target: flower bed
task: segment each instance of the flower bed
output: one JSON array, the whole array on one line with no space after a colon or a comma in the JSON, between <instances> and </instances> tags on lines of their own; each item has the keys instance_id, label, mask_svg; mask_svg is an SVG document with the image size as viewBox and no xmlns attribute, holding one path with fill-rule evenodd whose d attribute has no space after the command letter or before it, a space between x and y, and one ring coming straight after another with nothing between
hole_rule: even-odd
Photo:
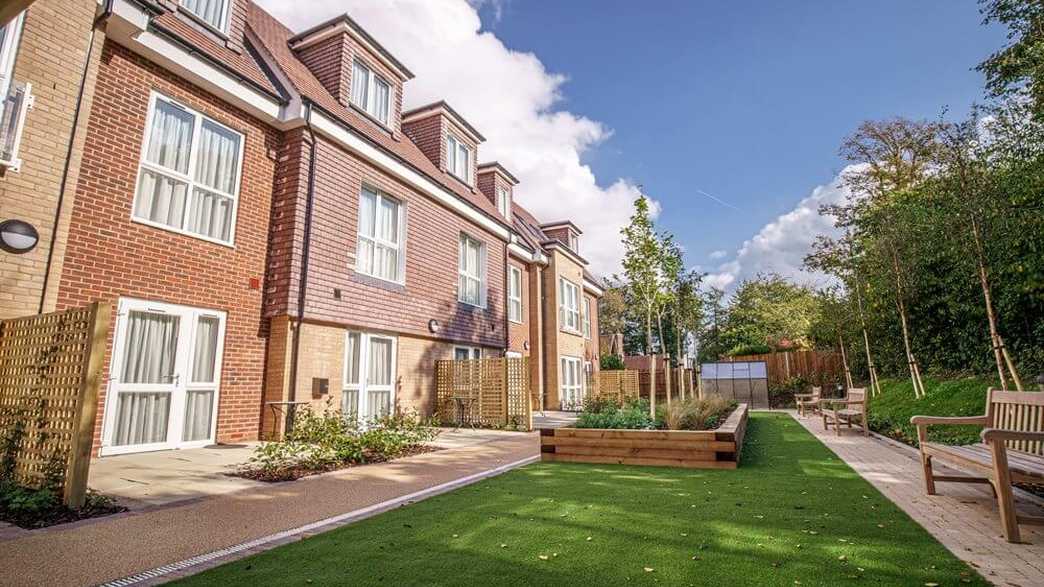
<instances>
[{"instance_id":1,"label":"flower bed","mask_svg":"<svg viewBox=\"0 0 1044 587\"><path fill-rule=\"evenodd\" d=\"M0 520L27 529L39 528L122 512L128 509L119 505L113 499L89 490L84 505L76 509L69 508L62 503L60 487L29 488L9 480L0 481Z\"/></svg>"},{"instance_id":2,"label":"flower bed","mask_svg":"<svg viewBox=\"0 0 1044 587\"><path fill-rule=\"evenodd\" d=\"M738 466L748 417L748 404L739 404L715 430L675 430L588 428L562 428L541 430L541 455L543 461L659 466L693 468L712 468L733 469Z\"/></svg>"},{"instance_id":3,"label":"flower bed","mask_svg":"<svg viewBox=\"0 0 1044 587\"><path fill-rule=\"evenodd\" d=\"M437 450L427 444L438 436L439 431L432 423L412 415L398 415L375 419L362 427L353 419L342 416L339 412L327 410L320 414L307 409L296 415L294 429L284 440L259 444L249 462L234 471L231 475L267 482L291 481L306 476L363 464L376 463Z\"/></svg>"}]
</instances>

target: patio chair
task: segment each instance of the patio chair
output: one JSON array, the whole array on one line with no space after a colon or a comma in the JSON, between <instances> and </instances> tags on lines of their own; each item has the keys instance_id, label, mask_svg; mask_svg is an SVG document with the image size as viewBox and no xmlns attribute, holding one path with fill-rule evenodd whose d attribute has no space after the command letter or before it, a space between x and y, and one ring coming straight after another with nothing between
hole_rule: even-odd
<instances>
[{"instance_id":1,"label":"patio chair","mask_svg":"<svg viewBox=\"0 0 1044 587\"><path fill-rule=\"evenodd\" d=\"M812 386L811 393L805 394L795 394L795 399L799 416L804 417L807 410L814 414L818 409L821 398L821 387L817 386Z\"/></svg>"},{"instance_id":2,"label":"patio chair","mask_svg":"<svg viewBox=\"0 0 1044 587\"><path fill-rule=\"evenodd\" d=\"M866 393L865 388L849 388L845 399L824 399L820 401L820 410L823 420L824 430L828 430L831 423L834 425L836 434L840 437L840 428L843 423L851 428L854 420L858 420L863 429L864 437L869 435L867 415Z\"/></svg>"}]
</instances>

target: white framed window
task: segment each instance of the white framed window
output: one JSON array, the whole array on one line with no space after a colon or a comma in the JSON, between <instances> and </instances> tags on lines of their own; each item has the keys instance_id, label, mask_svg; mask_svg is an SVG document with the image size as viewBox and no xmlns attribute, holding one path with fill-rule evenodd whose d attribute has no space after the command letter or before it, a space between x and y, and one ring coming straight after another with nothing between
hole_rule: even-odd
<instances>
[{"instance_id":1,"label":"white framed window","mask_svg":"<svg viewBox=\"0 0 1044 587\"><path fill-rule=\"evenodd\" d=\"M576 253L579 253L579 236L571 231L568 236L569 241L568 245L571 250Z\"/></svg>"},{"instance_id":2,"label":"white framed window","mask_svg":"<svg viewBox=\"0 0 1044 587\"><path fill-rule=\"evenodd\" d=\"M404 282L405 263L404 244L406 227L403 203L379 191L364 185L360 197L356 270L363 274L400 284Z\"/></svg>"},{"instance_id":3,"label":"white framed window","mask_svg":"<svg viewBox=\"0 0 1044 587\"><path fill-rule=\"evenodd\" d=\"M510 219L511 209L511 203L510 192L505 188L501 187L496 190L497 201L496 202L498 211L506 218Z\"/></svg>"},{"instance_id":4,"label":"white framed window","mask_svg":"<svg viewBox=\"0 0 1044 587\"><path fill-rule=\"evenodd\" d=\"M561 324L561 328L572 332L579 333L581 328L580 305L580 290L578 286L563 277L560 277L559 284L559 316Z\"/></svg>"},{"instance_id":5,"label":"white framed window","mask_svg":"<svg viewBox=\"0 0 1044 587\"><path fill-rule=\"evenodd\" d=\"M14 18L7 24L0 28L0 96L6 96L13 74L14 63L18 48L24 14L24 12Z\"/></svg>"},{"instance_id":6,"label":"white framed window","mask_svg":"<svg viewBox=\"0 0 1044 587\"><path fill-rule=\"evenodd\" d=\"M482 352L480 347L460 346L456 346L454 349L454 360L476 360L482 358Z\"/></svg>"},{"instance_id":7,"label":"white framed window","mask_svg":"<svg viewBox=\"0 0 1044 587\"><path fill-rule=\"evenodd\" d=\"M341 404L342 413L348 417L366 422L393 414L395 403L395 392L397 339L393 337L363 332L349 331L346 335L344 370Z\"/></svg>"},{"instance_id":8,"label":"white framed window","mask_svg":"<svg viewBox=\"0 0 1044 587\"><path fill-rule=\"evenodd\" d=\"M151 98L140 163L138 181L132 216L135 221L227 245L233 245L244 144L243 135L168 98L154 93Z\"/></svg>"},{"instance_id":9,"label":"white framed window","mask_svg":"<svg viewBox=\"0 0 1044 587\"><path fill-rule=\"evenodd\" d=\"M522 274L520 269L513 266L509 266L508 293L508 317L512 322L521 323L523 319L522 288Z\"/></svg>"},{"instance_id":10,"label":"white framed window","mask_svg":"<svg viewBox=\"0 0 1044 587\"><path fill-rule=\"evenodd\" d=\"M583 298L582 313L582 328L583 334L586 339L591 339L592 334L591 329L591 305L590 298L585 297Z\"/></svg>"},{"instance_id":11,"label":"white framed window","mask_svg":"<svg viewBox=\"0 0 1044 587\"><path fill-rule=\"evenodd\" d=\"M481 242L465 234L461 234L459 248L459 271L458 300L463 303L480 307L485 307L486 293L485 264L486 256L485 247Z\"/></svg>"},{"instance_id":12,"label":"white framed window","mask_svg":"<svg viewBox=\"0 0 1044 587\"><path fill-rule=\"evenodd\" d=\"M227 33L228 27L228 19L231 0L181 0L181 6L190 13L197 18L214 29L222 33Z\"/></svg>"},{"instance_id":13,"label":"white framed window","mask_svg":"<svg viewBox=\"0 0 1044 587\"><path fill-rule=\"evenodd\" d=\"M581 359L576 357L562 356L560 360L560 381L559 388L560 392L561 410L577 410L582 407L584 396L584 379Z\"/></svg>"},{"instance_id":14,"label":"white framed window","mask_svg":"<svg viewBox=\"0 0 1044 587\"><path fill-rule=\"evenodd\" d=\"M471 149L452 134L447 134L447 170L454 175L469 185L471 184Z\"/></svg>"},{"instance_id":15,"label":"white framed window","mask_svg":"<svg viewBox=\"0 0 1044 587\"><path fill-rule=\"evenodd\" d=\"M27 82L16 82L13 78L15 60L18 50L24 15L23 11L0 29L0 167L16 172L20 168L19 149L26 116L33 104L32 85Z\"/></svg>"},{"instance_id":16,"label":"white framed window","mask_svg":"<svg viewBox=\"0 0 1044 587\"><path fill-rule=\"evenodd\" d=\"M368 67L358 60L354 60L351 84L351 101L362 110L383 124L388 125L391 97L391 85Z\"/></svg>"}]
</instances>

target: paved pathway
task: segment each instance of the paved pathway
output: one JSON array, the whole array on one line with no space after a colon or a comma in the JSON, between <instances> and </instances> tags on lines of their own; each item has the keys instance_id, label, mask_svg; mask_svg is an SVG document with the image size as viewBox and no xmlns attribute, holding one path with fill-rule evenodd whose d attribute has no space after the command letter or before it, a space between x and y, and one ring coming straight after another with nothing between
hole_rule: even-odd
<instances>
[{"instance_id":1,"label":"paved pathway","mask_svg":"<svg viewBox=\"0 0 1044 587\"><path fill-rule=\"evenodd\" d=\"M866 438L856 430L843 429L839 438L832 429L824 432L820 418L800 418L790 413L855 470L930 532L959 558L975 566L985 578L997 585L1019 587L1044 586L1044 527L1020 526L1023 544L1007 544L1002 535L997 514L997 505L988 486L973 484L937 483L938 495L926 496L918 453L909 447L879 436ZM1017 508L1031 515L1044 515L1040 500L1025 493L1017 497ZM940 472L947 470L935 463L936 470Z\"/></svg>"},{"instance_id":2,"label":"paved pathway","mask_svg":"<svg viewBox=\"0 0 1044 587\"><path fill-rule=\"evenodd\" d=\"M190 500L21 534L18 538L0 542L0 585L92 585L110 581L345 514L374 506L538 455L539 446L536 434L505 433L487 442L418 455L387 463L353 468L286 483L267 484L242 491Z\"/></svg>"}]
</instances>

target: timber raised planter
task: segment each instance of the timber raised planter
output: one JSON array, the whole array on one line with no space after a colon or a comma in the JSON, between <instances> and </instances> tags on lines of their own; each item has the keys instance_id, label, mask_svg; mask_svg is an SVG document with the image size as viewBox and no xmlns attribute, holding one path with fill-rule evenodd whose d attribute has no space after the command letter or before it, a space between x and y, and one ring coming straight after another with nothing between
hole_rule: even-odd
<instances>
[{"instance_id":1,"label":"timber raised planter","mask_svg":"<svg viewBox=\"0 0 1044 587\"><path fill-rule=\"evenodd\" d=\"M718 429L705 431L560 428L541 430L541 456L543 461L700 468L734 469L738 466L748 417L748 404L740 404Z\"/></svg>"}]
</instances>

